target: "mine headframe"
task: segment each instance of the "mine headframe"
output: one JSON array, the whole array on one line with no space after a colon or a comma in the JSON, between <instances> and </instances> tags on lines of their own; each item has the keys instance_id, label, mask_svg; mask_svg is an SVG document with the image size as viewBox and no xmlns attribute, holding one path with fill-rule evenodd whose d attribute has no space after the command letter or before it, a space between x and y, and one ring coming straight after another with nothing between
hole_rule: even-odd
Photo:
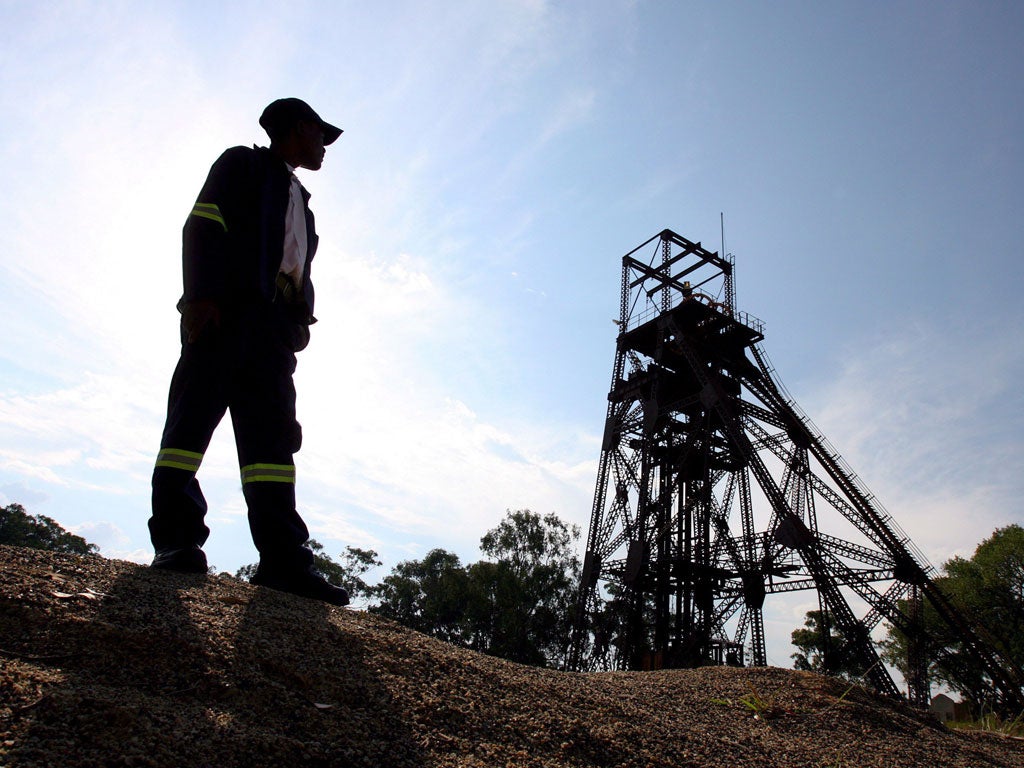
<instances>
[{"instance_id":1,"label":"mine headframe","mask_svg":"<svg viewBox=\"0 0 1024 768\"><path fill-rule=\"evenodd\" d=\"M961 635L963 650L981 661L1002 697L1024 703L1019 673L1006 663L931 581L932 567L786 392L763 350L764 328L760 321L735 309L734 262L666 229L623 257L619 329L591 519L570 647L570 663L575 669L689 667L711 664L767 665L763 608L767 595L807 589L816 591L820 608L840 630L869 684L884 694L900 694L890 674L879 658L871 635L885 620L913 639L921 639L920 600L929 599L941 617ZM925 661L919 654L908 681L910 700L928 702Z\"/></svg>"}]
</instances>

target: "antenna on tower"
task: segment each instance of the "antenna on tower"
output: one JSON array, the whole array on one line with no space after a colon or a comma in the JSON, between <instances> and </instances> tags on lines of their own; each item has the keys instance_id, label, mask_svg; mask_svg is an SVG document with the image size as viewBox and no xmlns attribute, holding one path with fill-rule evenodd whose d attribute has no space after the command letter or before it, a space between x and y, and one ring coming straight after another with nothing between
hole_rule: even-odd
<instances>
[{"instance_id":1,"label":"antenna on tower","mask_svg":"<svg viewBox=\"0 0 1024 768\"><path fill-rule=\"evenodd\" d=\"M724 213L720 211L721 241L721 254L722 260L728 264L729 268L725 271L724 276L725 303L730 316L736 317L735 290L735 261L734 257L726 252L724 228Z\"/></svg>"},{"instance_id":2,"label":"antenna on tower","mask_svg":"<svg viewBox=\"0 0 1024 768\"><path fill-rule=\"evenodd\" d=\"M720 212L721 239L721 248L722 256L724 257L726 253L725 245L724 224L724 212Z\"/></svg>"}]
</instances>

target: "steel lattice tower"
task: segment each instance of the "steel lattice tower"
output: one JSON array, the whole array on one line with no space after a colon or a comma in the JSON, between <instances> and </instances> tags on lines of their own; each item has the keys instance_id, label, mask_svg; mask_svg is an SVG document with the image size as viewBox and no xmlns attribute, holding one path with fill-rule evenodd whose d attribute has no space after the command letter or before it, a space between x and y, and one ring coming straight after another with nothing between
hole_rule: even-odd
<instances>
[{"instance_id":1,"label":"steel lattice tower","mask_svg":"<svg viewBox=\"0 0 1024 768\"><path fill-rule=\"evenodd\" d=\"M761 321L735 310L734 263L666 229L623 257L619 330L596 488L570 652L570 665L577 669L637 669L731 663L766 664L763 606L769 594L816 589L821 610L846 636L869 684L884 694L900 695L895 683L878 656L871 635L884 619L913 639L921 639L920 602L927 599L961 638L963 651L980 660L1003 699L1024 705L1020 672L1007 664L931 581L932 567L785 391L761 346L765 334ZM926 705L929 692L924 660L918 652L908 684L910 701ZM649 250L647 262L637 256Z\"/></svg>"}]
</instances>

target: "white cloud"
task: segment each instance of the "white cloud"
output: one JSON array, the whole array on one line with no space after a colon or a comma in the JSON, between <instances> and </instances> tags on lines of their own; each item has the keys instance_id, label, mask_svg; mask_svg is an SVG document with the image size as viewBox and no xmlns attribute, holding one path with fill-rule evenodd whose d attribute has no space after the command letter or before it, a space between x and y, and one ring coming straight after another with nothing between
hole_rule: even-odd
<instances>
[{"instance_id":1,"label":"white cloud","mask_svg":"<svg viewBox=\"0 0 1024 768\"><path fill-rule=\"evenodd\" d=\"M50 455L38 458L44 459L42 463L21 460L6 452L2 455L3 462L0 466L13 475L25 479L37 480L52 485L66 485L65 481L54 470L51 465L55 464L59 465L65 463L64 459ZM38 498L45 498L47 494L42 494L36 489L29 485L28 490ZM18 496L17 502L22 504L22 496ZM25 482L20 482L18 486L25 487Z\"/></svg>"},{"instance_id":2,"label":"white cloud","mask_svg":"<svg viewBox=\"0 0 1024 768\"><path fill-rule=\"evenodd\" d=\"M333 308L324 311L333 318L316 326L314 344L300 358L298 384L305 445L298 459L301 497L310 508L310 525L329 538L374 543L385 528L394 530L394 539L450 536L454 546L472 547L485 531L497 523L507 506L542 506L566 514L578 508L589 509L590 477L580 483L578 441L564 453L565 436L544 435L532 425L502 427L482 421L459 395L460 379L444 373L459 368L461 355L489 355L490 335L481 327L475 336L463 326L474 316L473 300L428 273L427 264L406 254L390 264L377 257L330 261L320 277L336 296L328 301L344 310L344 321ZM584 461L596 459L587 444ZM443 536L438 523L445 520Z\"/></svg>"},{"instance_id":3,"label":"white cloud","mask_svg":"<svg viewBox=\"0 0 1024 768\"><path fill-rule=\"evenodd\" d=\"M556 103L554 110L547 117L546 122L542 127L537 140L538 146L543 146L566 133L592 117L596 99L596 92L592 87L587 89L571 91Z\"/></svg>"},{"instance_id":4,"label":"white cloud","mask_svg":"<svg viewBox=\"0 0 1024 768\"><path fill-rule=\"evenodd\" d=\"M84 538L87 542L97 545L100 549L100 553L106 557L116 557L120 559L131 559L137 561L142 561L134 557L124 557L124 553L134 552L130 548L132 540L121 528L109 521L87 521L71 527L71 532Z\"/></svg>"},{"instance_id":5,"label":"white cloud","mask_svg":"<svg viewBox=\"0 0 1024 768\"><path fill-rule=\"evenodd\" d=\"M1019 323L1005 317L989 322L998 323L1000 332L991 327L928 328L907 323L900 334L867 341L862 348L847 350L836 378L814 395L807 410L822 432L875 493L901 527L937 567L953 554L967 554L996 527L1024 519L1019 500L1024 489L1024 416L1017 382L1024 371L1024 354Z\"/></svg>"}]
</instances>

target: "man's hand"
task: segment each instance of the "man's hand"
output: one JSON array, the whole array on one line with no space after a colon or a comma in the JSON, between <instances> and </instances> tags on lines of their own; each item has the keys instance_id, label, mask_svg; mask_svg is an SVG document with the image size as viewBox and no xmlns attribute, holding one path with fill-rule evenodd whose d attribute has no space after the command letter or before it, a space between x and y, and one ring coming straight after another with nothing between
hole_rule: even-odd
<instances>
[{"instance_id":1,"label":"man's hand","mask_svg":"<svg viewBox=\"0 0 1024 768\"><path fill-rule=\"evenodd\" d=\"M214 328L220 327L221 319L220 309L216 303L209 299L186 303L182 309L182 324L187 334L187 343L191 344L199 339L208 326L212 323Z\"/></svg>"}]
</instances>

